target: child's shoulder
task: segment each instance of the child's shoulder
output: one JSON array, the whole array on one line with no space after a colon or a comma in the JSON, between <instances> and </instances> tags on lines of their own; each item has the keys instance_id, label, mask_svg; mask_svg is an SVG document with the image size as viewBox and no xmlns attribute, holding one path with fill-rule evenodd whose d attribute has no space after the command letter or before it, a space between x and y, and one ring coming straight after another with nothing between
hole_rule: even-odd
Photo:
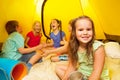
<instances>
[{"instance_id":1,"label":"child's shoulder","mask_svg":"<svg viewBox=\"0 0 120 80\"><path fill-rule=\"evenodd\" d=\"M101 41L96 40L95 39L94 44L103 44L103 42Z\"/></svg>"},{"instance_id":2,"label":"child's shoulder","mask_svg":"<svg viewBox=\"0 0 120 80\"><path fill-rule=\"evenodd\" d=\"M12 37L20 36L22 35L18 32L14 32L9 35Z\"/></svg>"},{"instance_id":3,"label":"child's shoulder","mask_svg":"<svg viewBox=\"0 0 120 80\"><path fill-rule=\"evenodd\" d=\"M64 31L60 31L60 32L65 33Z\"/></svg>"},{"instance_id":4,"label":"child's shoulder","mask_svg":"<svg viewBox=\"0 0 120 80\"><path fill-rule=\"evenodd\" d=\"M28 34L31 33L33 33L33 31L29 31Z\"/></svg>"},{"instance_id":5,"label":"child's shoulder","mask_svg":"<svg viewBox=\"0 0 120 80\"><path fill-rule=\"evenodd\" d=\"M59 31L63 34L61 35L65 35L65 32L63 31Z\"/></svg>"},{"instance_id":6,"label":"child's shoulder","mask_svg":"<svg viewBox=\"0 0 120 80\"><path fill-rule=\"evenodd\" d=\"M26 34L29 35L33 34L33 31L30 31Z\"/></svg>"},{"instance_id":7,"label":"child's shoulder","mask_svg":"<svg viewBox=\"0 0 120 80\"><path fill-rule=\"evenodd\" d=\"M94 50L98 49L102 44L103 46L103 42L96 40L95 40L93 44L93 48Z\"/></svg>"},{"instance_id":8,"label":"child's shoulder","mask_svg":"<svg viewBox=\"0 0 120 80\"><path fill-rule=\"evenodd\" d=\"M9 39L12 40L16 40L16 41L20 39L20 40L23 39L22 33L21 35L19 32L13 32L13 34L12 32L8 38L9 41Z\"/></svg>"}]
</instances>

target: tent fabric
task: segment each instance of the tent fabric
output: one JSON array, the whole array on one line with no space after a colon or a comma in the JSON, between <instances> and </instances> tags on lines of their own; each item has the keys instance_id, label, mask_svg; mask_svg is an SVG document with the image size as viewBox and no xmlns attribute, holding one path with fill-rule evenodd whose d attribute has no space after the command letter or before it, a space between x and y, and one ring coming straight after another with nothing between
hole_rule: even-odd
<instances>
[{"instance_id":1,"label":"tent fabric","mask_svg":"<svg viewBox=\"0 0 120 80\"><path fill-rule=\"evenodd\" d=\"M26 65L22 62L15 60L3 58L0 58L0 80L12 80L10 79L15 80L21 80L22 77L26 75L28 70Z\"/></svg>"},{"instance_id":2,"label":"tent fabric","mask_svg":"<svg viewBox=\"0 0 120 80\"><path fill-rule=\"evenodd\" d=\"M112 58L109 56L107 56L106 59L106 63L108 70L109 68L110 76L110 80L120 80L120 58Z\"/></svg>"},{"instance_id":3,"label":"tent fabric","mask_svg":"<svg viewBox=\"0 0 120 80\"><path fill-rule=\"evenodd\" d=\"M120 46L118 42L113 42L109 41L111 42L106 42L105 45L106 59L105 61L107 62L105 62L110 73L110 79L113 80L120 80L120 75L119 77L120 73Z\"/></svg>"}]
</instances>

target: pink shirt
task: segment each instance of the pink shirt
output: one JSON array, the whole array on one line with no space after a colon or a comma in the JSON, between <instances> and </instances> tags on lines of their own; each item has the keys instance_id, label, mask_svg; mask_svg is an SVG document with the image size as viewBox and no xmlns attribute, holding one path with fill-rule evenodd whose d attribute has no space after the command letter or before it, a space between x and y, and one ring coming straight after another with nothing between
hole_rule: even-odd
<instances>
[{"instance_id":1,"label":"pink shirt","mask_svg":"<svg viewBox=\"0 0 120 80\"><path fill-rule=\"evenodd\" d=\"M34 35L32 31L31 31L27 34L28 35L26 36L30 38L27 44L29 45L27 46L33 47L39 45L41 40L42 35L41 34L36 36Z\"/></svg>"}]
</instances>

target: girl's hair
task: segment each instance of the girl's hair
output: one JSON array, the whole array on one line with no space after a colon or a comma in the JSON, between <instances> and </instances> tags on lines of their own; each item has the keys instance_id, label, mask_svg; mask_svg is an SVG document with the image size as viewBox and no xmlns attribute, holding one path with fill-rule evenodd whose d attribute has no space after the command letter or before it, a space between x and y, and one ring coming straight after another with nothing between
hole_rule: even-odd
<instances>
[{"instance_id":1,"label":"girl's hair","mask_svg":"<svg viewBox=\"0 0 120 80\"><path fill-rule=\"evenodd\" d=\"M72 29L72 24L74 20L75 19L71 19L68 23L70 27L69 28L70 33Z\"/></svg>"},{"instance_id":2,"label":"girl's hair","mask_svg":"<svg viewBox=\"0 0 120 80\"><path fill-rule=\"evenodd\" d=\"M41 25L40 21L35 21L33 24L33 30L35 26L37 24L35 23L40 23Z\"/></svg>"},{"instance_id":3,"label":"girl's hair","mask_svg":"<svg viewBox=\"0 0 120 80\"><path fill-rule=\"evenodd\" d=\"M62 25L61 21L57 19L52 19L55 20L59 25L58 27L60 31L60 38L62 41ZM50 28L49 35L50 35L52 28L51 24L53 23L50 23Z\"/></svg>"},{"instance_id":4,"label":"girl's hair","mask_svg":"<svg viewBox=\"0 0 120 80\"><path fill-rule=\"evenodd\" d=\"M12 21L8 21L5 26L5 28L8 34L10 34L14 32L16 32L16 27L18 27L18 21L14 20L10 20Z\"/></svg>"},{"instance_id":5,"label":"girl's hair","mask_svg":"<svg viewBox=\"0 0 120 80\"><path fill-rule=\"evenodd\" d=\"M73 23L74 19L72 19L67 23L71 25Z\"/></svg>"},{"instance_id":6,"label":"girl's hair","mask_svg":"<svg viewBox=\"0 0 120 80\"><path fill-rule=\"evenodd\" d=\"M69 52L70 50L69 54L71 62L75 67L77 64L78 59L78 55L77 52L80 45L79 42L76 37L76 26L75 25L78 20L82 19L86 19L90 21L92 25L93 35L93 36L92 40L88 43L86 49L87 47L87 56L89 60L90 53L92 53L93 52L92 47L92 45L94 41L95 35L94 24L92 20L91 21L90 17L86 16L82 16L80 17L79 17L73 20L71 24L72 28L72 31L70 36L69 47ZM93 55L92 54L92 56L93 56Z\"/></svg>"}]
</instances>

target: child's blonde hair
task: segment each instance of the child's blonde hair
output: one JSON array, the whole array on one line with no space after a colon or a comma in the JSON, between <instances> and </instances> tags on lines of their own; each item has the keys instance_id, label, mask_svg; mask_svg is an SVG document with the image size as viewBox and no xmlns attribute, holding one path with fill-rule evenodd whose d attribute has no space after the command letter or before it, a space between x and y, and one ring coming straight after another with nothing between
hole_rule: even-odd
<instances>
[{"instance_id":1,"label":"child's blonde hair","mask_svg":"<svg viewBox=\"0 0 120 80\"><path fill-rule=\"evenodd\" d=\"M36 20L33 24L33 30L37 22L38 23L41 25L41 22Z\"/></svg>"}]
</instances>

